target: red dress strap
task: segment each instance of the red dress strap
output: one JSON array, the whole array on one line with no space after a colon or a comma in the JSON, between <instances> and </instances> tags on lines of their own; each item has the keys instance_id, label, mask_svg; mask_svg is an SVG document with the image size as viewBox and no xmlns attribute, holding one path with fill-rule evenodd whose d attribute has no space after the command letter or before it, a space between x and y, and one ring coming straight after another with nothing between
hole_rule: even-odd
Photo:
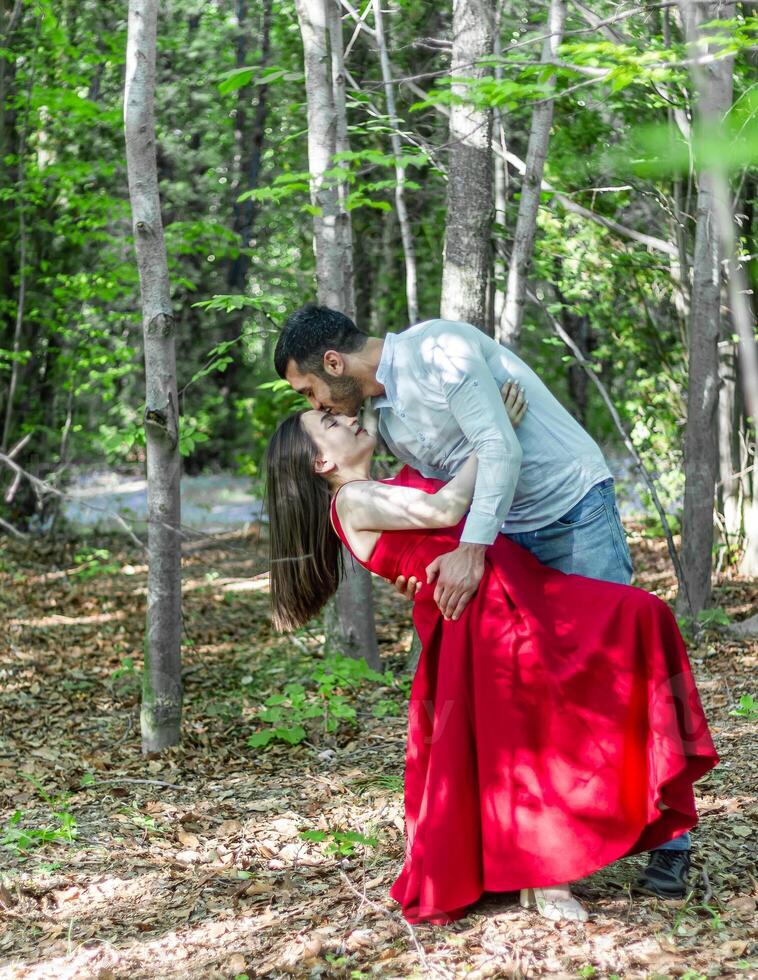
<instances>
[{"instance_id":1,"label":"red dress strap","mask_svg":"<svg viewBox=\"0 0 758 980\"><path fill-rule=\"evenodd\" d=\"M330 503L330 518L334 531L346 547L347 545L346 538L336 510L336 501L339 490L334 495Z\"/></svg>"}]
</instances>

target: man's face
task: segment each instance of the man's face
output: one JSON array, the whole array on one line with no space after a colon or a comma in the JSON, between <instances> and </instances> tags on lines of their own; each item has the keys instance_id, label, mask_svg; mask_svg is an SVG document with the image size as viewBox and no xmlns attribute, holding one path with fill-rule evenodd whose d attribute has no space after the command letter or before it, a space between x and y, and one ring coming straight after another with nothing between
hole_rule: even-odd
<instances>
[{"instance_id":1,"label":"man's face","mask_svg":"<svg viewBox=\"0 0 758 980\"><path fill-rule=\"evenodd\" d=\"M285 375L286 379L293 389L304 396L312 407L318 411L354 417L358 415L364 399L361 387L355 379L346 375L322 377L312 373L301 373L294 361L290 360Z\"/></svg>"}]
</instances>

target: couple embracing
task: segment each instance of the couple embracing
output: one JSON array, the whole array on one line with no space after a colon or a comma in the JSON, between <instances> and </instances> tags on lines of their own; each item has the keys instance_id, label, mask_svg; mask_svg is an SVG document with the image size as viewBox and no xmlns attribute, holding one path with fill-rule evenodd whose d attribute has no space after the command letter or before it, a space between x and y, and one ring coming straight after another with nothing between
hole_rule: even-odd
<instances>
[{"instance_id":1,"label":"couple embracing","mask_svg":"<svg viewBox=\"0 0 758 980\"><path fill-rule=\"evenodd\" d=\"M413 618L423 646L410 695L405 782L405 863L390 892L409 922L443 923L458 918L486 891L520 891L521 903L552 919L586 920L587 911L571 892L570 883L628 854L651 852L636 887L665 899L684 896L690 862L690 830L697 822L692 784L718 762L676 620L662 600L629 584L633 571L609 471L599 447L522 360L469 324L433 319L383 339L368 337L347 317L326 307L306 306L289 317L275 350L276 371L313 406L283 421L268 445L267 464L273 616L279 629L295 629L315 615L339 585L343 543L358 563L392 582L413 601ZM379 433L404 466L393 479L372 481L370 467L376 438L360 426L359 411L368 397L379 414Z\"/></svg>"}]
</instances>

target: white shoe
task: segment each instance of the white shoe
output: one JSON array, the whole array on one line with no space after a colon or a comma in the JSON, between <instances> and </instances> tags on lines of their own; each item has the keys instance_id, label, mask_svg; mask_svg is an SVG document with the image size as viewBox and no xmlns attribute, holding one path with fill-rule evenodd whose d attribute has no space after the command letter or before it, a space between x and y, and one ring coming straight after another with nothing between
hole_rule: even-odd
<instances>
[{"instance_id":1,"label":"white shoe","mask_svg":"<svg viewBox=\"0 0 758 980\"><path fill-rule=\"evenodd\" d=\"M520 905L524 908L536 908L541 916L554 921L577 921L582 922L588 920L588 913L581 903L571 895L570 885L565 885L546 888L532 888L522 889L520 893Z\"/></svg>"}]
</instances>

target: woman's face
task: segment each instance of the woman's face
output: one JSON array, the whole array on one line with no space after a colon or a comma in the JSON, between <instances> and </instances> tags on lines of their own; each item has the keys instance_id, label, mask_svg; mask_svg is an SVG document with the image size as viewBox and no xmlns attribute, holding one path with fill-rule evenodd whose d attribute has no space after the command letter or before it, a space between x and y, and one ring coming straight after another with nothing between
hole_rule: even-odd
<instances>
[{"instance_id":1,"label":"woman's face","mask_svg":"<svg viewBox=\"0 0 758 980\"><path fill-rule=\"evenodd\" d=\"M318 448L317 471L327 473L333 470L353 467L370 459L376 442L375 437L360 426L357 418L343 415L335 415L315 410L304 412L300 419L303 426Z\"/></svg>"}]
</instances>

